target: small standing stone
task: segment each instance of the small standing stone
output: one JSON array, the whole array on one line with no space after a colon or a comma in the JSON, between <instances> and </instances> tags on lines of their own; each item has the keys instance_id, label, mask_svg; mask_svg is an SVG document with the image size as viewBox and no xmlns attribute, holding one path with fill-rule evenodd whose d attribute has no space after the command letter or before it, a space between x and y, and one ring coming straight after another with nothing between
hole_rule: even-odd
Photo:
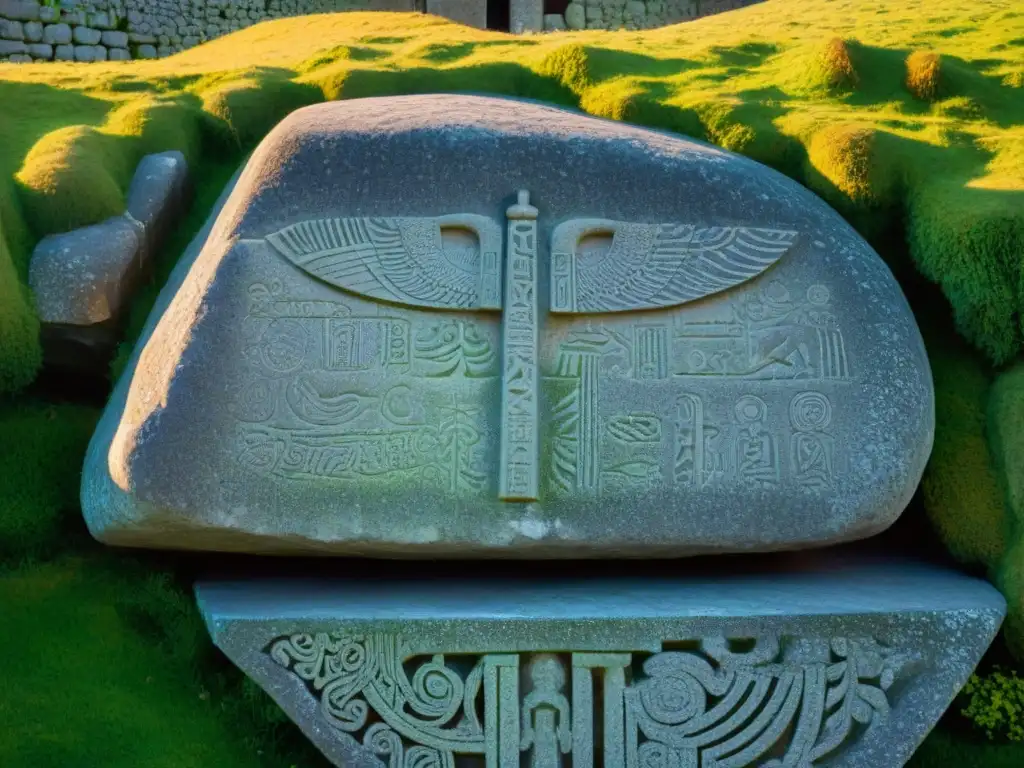
<instances>
[{"instance_id":1,"label":"small standing stone","mask_svg":"<svg viewBox=\"0 0 1024 768\"><path fill-rule=\"evenodd\" d=\"M565 12L565 23L568 28L577 30L586 28L586 13L583 5L575 2L568 5Z\"/></svg>"}]
</instances>

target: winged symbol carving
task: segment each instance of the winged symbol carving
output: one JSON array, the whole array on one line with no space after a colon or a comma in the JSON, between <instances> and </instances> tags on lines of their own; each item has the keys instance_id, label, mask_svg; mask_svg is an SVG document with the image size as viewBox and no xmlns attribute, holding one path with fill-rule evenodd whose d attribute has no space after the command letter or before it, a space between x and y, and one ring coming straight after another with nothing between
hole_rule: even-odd
<instances>
[{"instance_id":1,"label":"winged symbol carving","mask_svg":"<svg viewBox=\"0 0 1024 768\"><path fill-rule=\"evenodd\" d=\"M500 225L487 217L469 213L432 218L332 218L303 221L267 236L268 242L292 263L320 280L357 294L410 306L446 309L501 309L501 266L499 258L502 230ZM466 230L475 234L479 247L445 247L441 231L446 228Z\"/></svg>"},{"instance_id":2,"label":"winged symbol carving","mask_svg":"<svg viewBox=\"0 0 1024 768\"><path fill-rule=\"evenodd\" d=\"M793 246L798 233L790 230L744 227L701 227L683 224L647 224L598 219L577 219L556 227L552 240L551 311L558 313L599 313L670 307L709 296L739 285L759 275L775 263ZM602 253L577 254L579 243L589 235L611 236L611 246Z\"/></svg>"}]
</instances>

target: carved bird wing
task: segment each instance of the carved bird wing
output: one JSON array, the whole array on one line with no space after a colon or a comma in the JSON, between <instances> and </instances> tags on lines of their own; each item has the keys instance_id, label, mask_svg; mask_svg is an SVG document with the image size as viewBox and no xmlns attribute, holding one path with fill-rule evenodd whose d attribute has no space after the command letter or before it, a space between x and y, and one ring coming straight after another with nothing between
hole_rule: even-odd
<instances>
[{"instance_id":1,"label":"carved bird wing","mask_svg":"<svg viewBox=\"0 0 1024 768\"><path fill-rule=\"evenodd\" d=\"M289 261L320 280L354 293L405 305L447 309L500 309L500 263L498 256L501 239L501 226L486 217L466 214L456 216L436 218L338 218L303 221L267 236L268 242ZM471 231L476 235L479 247L445 248L441 234L443 225Z\"/></svg>"},{"instance_id":2,"label":"carved bird wing","mask_svg":"<svg viewBox=\"0 0 1024 768\"><path fill-rule=\"evenodd\" d=\"M737 286L757 276L774 264L793 246L798 233L790 230L746 227L702 227L678 224L640 224L601 220L575 220L561 225L554 233L552 247L552 311L564 313L597 313L668 307L699 299ZM592 234L612 235L611 245L602 252L577 254L578 245L583 238Z\"/></svg>"}]
</instances>

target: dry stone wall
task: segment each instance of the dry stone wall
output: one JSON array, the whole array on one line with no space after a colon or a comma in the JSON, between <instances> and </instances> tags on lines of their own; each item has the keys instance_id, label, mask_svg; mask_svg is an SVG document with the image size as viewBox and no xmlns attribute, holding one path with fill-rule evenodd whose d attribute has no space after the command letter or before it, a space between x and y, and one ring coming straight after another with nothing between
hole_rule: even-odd
<instances>
[{"instance_id":1,"label":"dry stone wall","mask_svg":"<svg viewBox=\"0 0 1024 768\"><path fill-rule=\"evenodd\" d=\"M349 10L413 11L425 9L466 23L485 26L486 0L273 0L41 0L0 0L0 62L62 61L92 62L164 57L268 19ZM551 31L566 29L641 29L662 26L750 4L758 0L573 0L564 13L543 15L543 30ZM540 22L542 0L533 0L535 17Z\"/></svg>"}]
</instances>

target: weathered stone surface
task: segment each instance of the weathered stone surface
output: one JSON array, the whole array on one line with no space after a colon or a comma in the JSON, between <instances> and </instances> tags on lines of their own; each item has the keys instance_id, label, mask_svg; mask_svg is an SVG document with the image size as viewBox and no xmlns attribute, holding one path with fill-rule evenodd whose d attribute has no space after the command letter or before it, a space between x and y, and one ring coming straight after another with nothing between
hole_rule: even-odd
<instances>
[{"instance_id":1,"label":"weathered stone surface","mask_svg":"<svg viewBox=\"0 0 1024 768\"><path fill-rule=\"evenodd\" d=\"M115 217L99 224L43 238L36 248L31 259L29 280L41 321L45 324L90 325L101 323L118 317L139 276L140 264L139 258L143 235L141 225L126 217Z\"/></svg>"},{"instance_id":2,"label":"weathered stone surface","mask_svg":"<svg viewBox=\"0 0 1024 768\"><path fill-rule=\"evenodd\" d=\"M145 227L147 252L154 255L165 241L171 229L182 216L189 201L189 178L185 156L177 150L145 156L139 163L129 189L127 199L127 213Z\"/></svg>"},{"instance_id":3,"label":"weathered stone surface","mask_svg":"<svg viewBox=\"0 0 1024 768\"><path fill-rule=\"evenodd\" d=\"M101 40L101 31L96 29L92 29L88 27L78 26L73 29L73 39L78 45L93 46L99 44Z\"/></svg>"},{"instance_id":4,"label":"weathered stone surface","mask_svg":"<svg viewBox=\"0 0 1024 768\"><path fill-rule=\"evenodd\" d=\"M108 30L101 33L101 43L109 48L127 48L128 44L128 37L127 33L119 31Z\"/></svg>"},{"instance_id":5,"label":"weathered stone surface","mask_svg":"<svg viewBox=\"0 0 1024 768\"><path fill-rule=\"evenodd\" d=\"M70 26L66 24L61 23L46 26L44 30L43 41L48 44L57 45L69 45L72 41L72 31Z\"/></svg>"},{"instance_id":6,"label":"weathered stone surface","mask_svg":"<svg viewBox=\"0 0 1024 768\"><path fill-rule=\"evenodd\" d=\"M34 43L28 46L30 55L35 58L48 60L53 57L53 48L50 44Z\"/></svg>"},{"instance_id":7,"label":"weathered stone surface","mask_svg":"<svg viewBox=\"0 0 1024 768\"><path fill-rule=\"evenodd\" d=\"M73 61L75 58L75 48L71 45L57 45L55 48L55 60L62 61Z\"/></svg>"},{"instance_id":8,"label":"weathered stone surface","mask_svg":"<svg viewBox=\"0 0 1024 768\"><path fill-rule=\"evenodd\" d=\"M39 22L26 22L23 26L24 35L26 41L36 43L42 41L43 31L43 25Z\"/></svg>"},{"instance_id":9,"label":"weathered stone surface","mask_svg":"<svg viewBox=\"0 0 1024 768\"><path fill-rule=\"evenodd\" d=\"M0 39L0 56L22 54L27 53L27 45L22 41L6 40Z\"/></svg>"},{"instance_id":10,"label":"weathered stone surface","mask_svg":"<svg viewBox=\"0 0 1024 768\"><path fill-rule=\"evenodd\" d=\"M447 18L460 24L483 29L487 28L487 3L476 0L426 0L426 9L427 13Z\"/></svg>"},{"instance_id":11,"label":"weathered stone surface","mask_svg":"<svg viewBox=\"0 0 1024 768\"><path fill-rule=\"evenodd\" d=\"M570 29L578 30L586 27L586 15L584 6L576 1L568 5L564 15L566 26Z\"/></svg>"},{"instance_id":12,"label":"weathered stone surface","mask_svg":"<svg viewBox=\"0 0 1024 768\"><path fill-rule=\"evenodd\" d=\"M32 0L0 0L0 17L13 20L22 21L35 21L39 20L40 5Z\"/></svg>"},{"instance_id":13,"label":"weathered stone surface","mask_svg":"<svg viewBox=\"0 0 1024 768\"><path fill-rule=\"evenodd\" d=\"M0 39L19 41L25 41L24 29L22 23L18 21L13 21L4 19L0 19Z\"/></svg>"},{"instance_id":14,"label":"weathered stone surface","mask_svg":"<svg viewBox=\"0 0 1024 768\"><path fill-rule=\"evenodd\" d=\"M562 31L567 28L563 14L545 14L543 18L543 27L545 31Z\"/></svg>"},{"instance_id":15,"label":"weathered stone surface","mask_svg":"<svg viewBox=\"0 0 1024 768\"><path fill-rule=\"evenodd\" d=\"M110 48L108 51L108 59L111 61L127 61L131 60L131 55L129 50L120 48Z\"/></svg>"},{"instance_id":16,"label":"weathered stone surface","mask_svg":"<svg viewBox=\"0 0 1024 768\"><path fill-rule=\"evenodd\" d=\"M1006 603L990 585L954 573L906 563L836 563L824 558L816 564L751 574L588 581L485 579L262 581L209 582L197 586L198 602L216 646L269 693L334 764L346 768L382 768L388 765L458 766L460 757L474 755L485 767L574 765L629 766L736 766L826 765L856 768L903 766L967 679L1001 624Z\"/></svg>"},{"instance_id":17,"label":"weathered stone surface","mask_svg":"<svg viewBox=\"0 0 1024 768\"><path fill-rule=\"evenodd\" d=\"M12 54L8 60L11 63L32 63L33 60L30 54Z\"/></svg>"},{"instance_id":18,"label":"weathered stone surface","mask_svg":"<svg viewBox=\"0 0 1024 768\"><path fill-rule=\"evenodd\" d=\"M510 30L514 35L529 31L542 31L544 27L544 0L510 0Z\"/></svg>"},{"instance_id":19,"label":"weathered stone surface","mask_svg":"<svg viewBox=\"0 0 1024 768\"><path fill-rule=\"evenodd\" d=\"M157 58L157 50L153 45L143 44L136 49L136 56L141 59L153 59Z\"/></svg>"},{"instance_id":20,"label":"weathered stone surface","mask_svg":"<svg viewBox=\"0 0 1024 768\"><path fill-rule=\"evenodd\" d=\"M91 447L83 481L83 508L94 536L111 544L247 551L508 557L669 556L724 551L799 548L870 536L893 523L913 495L931 448L934 416L931 377L920 336L901 291L884 263L836 213L798 184L754 162L696 142L531 103L481 97L439 95L339 102L298 110L265 139L188 277L168 289L157 328L111 403Z\"/></svg>"}]
</instances>

